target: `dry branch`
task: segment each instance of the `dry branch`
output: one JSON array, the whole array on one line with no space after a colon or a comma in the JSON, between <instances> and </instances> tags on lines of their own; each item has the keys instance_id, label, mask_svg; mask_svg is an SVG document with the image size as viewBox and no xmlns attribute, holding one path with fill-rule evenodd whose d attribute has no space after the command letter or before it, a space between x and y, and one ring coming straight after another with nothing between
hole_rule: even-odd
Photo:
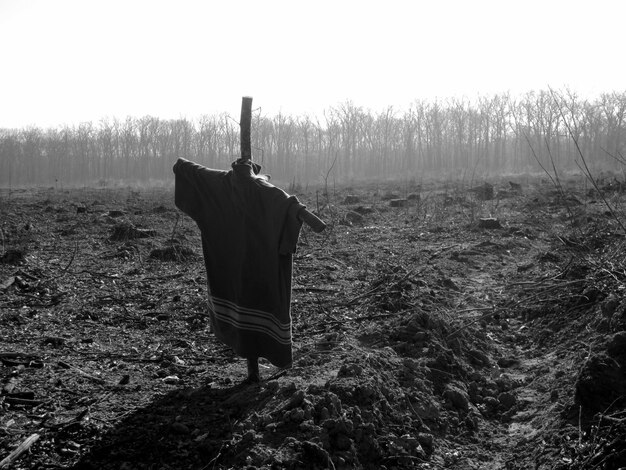
<instances>
[{"instance_id":1,"label":"dry branch","mask_svg":"<svg viewBox=\"0 0 626 470\"><path fill-rule=\"evenodd\" d=\"M28 450L40 437L40 434L34 433L25 440L13 451L5 458L0 462L0 468L8 468L9 465L19 458L21 454Z\"/></svg>"},{"instance_id":2,"label":"dry branch","mask_svg":"<svg viewBox=\"0 0 626 470\"><path fill-rule=\"evenodd\" d=\"M590 181L594 188L600 196L611 215L618 224L624 233L626 233L626 227L623 223L607 200L602 190L600 189L587 164L586 158L581 149L578 140L572 130L569 122L565 117L561 105L557 99L554 91L550 87L550 92L568 132L570 137L574 143L576 150L582 161L582 167L577 161L576 164L588 180Z\"/></svg>"},{"instance_id":3,"label":"dry branch","mask_svg":"<svg viewBox=\"0 0 626 470\"><path fill-rule=\"evenodd\" d=\"M303 222L307 224L314 232L319 233L323 231L326 227L326 224L314 214L308 211L305 207L298 212L298 218Z\"/></svg>"},{"instance_id":4,"label":"dry branch","mask_svg":"<svg viewBox=\"0 0 626 470\"><path fill-rule=\"evenodd\" d=\"M105 385L107 384L106 380L103 379L92 375L75 366L70 364L63 361L59 361L59 365L64 368L73 370L77 372L81 375L101 385Z\"/></svg>"},{"instance_id":5,"label":"dry branch","mask_svg":"<svg viewBox=\"0 0 626 470\"><path fill-rule=\"evenodd\" d=\"M4 403L12 405L17 405L35 407L47 403L47 400L40 400L21 398L8 396L4 398Z\"/></svg>"}]
</instances>

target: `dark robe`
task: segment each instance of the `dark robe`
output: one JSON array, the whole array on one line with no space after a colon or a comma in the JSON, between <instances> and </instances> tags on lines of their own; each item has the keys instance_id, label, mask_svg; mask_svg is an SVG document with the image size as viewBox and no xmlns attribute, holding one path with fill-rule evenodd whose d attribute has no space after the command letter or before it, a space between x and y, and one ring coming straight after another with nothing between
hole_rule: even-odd
<instances>
[{"instance_id":1,"label":"dark robe","mask_svg":"<svg viewBox=\"0 0 626 470\"><path fill-rule=\"evenodd\" d=\"M297 213L304 207L299 201L255 174L260 167L250 162L234 162L230 171L213 170L181 158L174 164L175 182L175 205L195 221L200 229L209 290L209 310L212 328L217 338L230 347L239 355L246 358L264 357L277 367L286 367L292 363L290 302L291 296L292 262L301 226Z\"/></svg>"}]
</instances>

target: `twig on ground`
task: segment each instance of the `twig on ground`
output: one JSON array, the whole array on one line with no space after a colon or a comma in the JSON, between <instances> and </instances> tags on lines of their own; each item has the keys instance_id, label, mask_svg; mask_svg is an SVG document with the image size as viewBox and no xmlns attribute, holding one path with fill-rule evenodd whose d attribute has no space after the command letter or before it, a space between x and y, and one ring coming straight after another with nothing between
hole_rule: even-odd
<instances>
[{"instance_id":1,"label":"twig on ground","mask_svg":"<svg viewBox=\"0 0 626 470\"><path fill-rule=\"evenodd\" d=\"M59 361L59 365L64 368L73 370L77 372L81 375L101 385L105 385L107 384L106 380L102 379L103 378L96 377L71 364L67 363L63 361Z\"/></svg>"},{"instance_id":2,"label":"twig on ground","mask_svg":"<svg viewBox=\"0 0 626 470\"><path fill-rule=\"evenodd\" d=\"M180 213L177 212L177 217L173 227L171 236L170 237L170 241L174 241L177 227L180 219Z\"/></svg>"},{"instance_id":3,"label":"twig on ground","mask_svg":"<svg viewBox=\"0 0 626 470\"><path fill-rule=\"evenodd\" d=\"M32 406L35 407L43 404L48 402L50 400L39 400L22 398L7 396L4 399L4 403L12 405Z\"/></svg>"},{"instance_id":4,"label":"twig on ground","mask_svg":"<svg viewBox=\"0 0 626 470\"><path fill-rule=\"evenodd\" d=\"M65 274L73 262L78 251L78 241L76 241L75 244L74 251L69 261L62 271L63 275Z\"/></svg>"},{"instance_id":5,"label":"twig on ground","mask_svg":"<svg viewBox=\"0 0 626 470\"><path fill-rule=\"evenodd\" d=\"M85 416L89 413L89 407L86 407L81 411L74 417L68 420L63 422L45 426L46 427L52 430L58 431L64 429L68 428L82 421Z\"/></svg>"},{"instance_id":6,"label":"twig on ground","mask_svg":"<svg viewBox=\"0 0 626 470\"><path fill-rule=\"evenodd\" d=\"M34 444L40 438L40 434L34 433L26 439L14 450L5 458L0 462L0 468L7 468Z\"/></svg>"},{"instance_id":7,"label":"twig on ground","mask_svg":"<svg viewBox=\"0 0 626 470\"><path fill-rule=\"evenodd\" d=\"M584 279L575 280L549 286L534 294L525 297L516 301L507 303L500 307L492 306L493 311L463 324L463 325L457 328L447 335L446 339L451 337L473 324L485 319L499 312L510 309L535 299L546 293L555 289L577 284L584 283ZM470 310L488 310L491 308L476 308ZM551 299L543 300L548 301L553 299Z\"/></svg>"}]
</instances>

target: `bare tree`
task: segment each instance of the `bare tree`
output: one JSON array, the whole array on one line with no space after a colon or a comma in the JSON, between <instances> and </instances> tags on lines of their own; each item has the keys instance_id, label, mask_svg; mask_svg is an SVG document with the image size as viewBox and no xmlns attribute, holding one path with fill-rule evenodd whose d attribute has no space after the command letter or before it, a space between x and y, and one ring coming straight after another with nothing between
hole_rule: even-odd
<instances>
[{"instance_id":1,"label":"bare tree","mask_svg":"<svg viewBox=\"0 0 626 470\"><path fill-rule=\"evenodd\" d=\"M545 91L532 92L514 98L507 94L479 97L475 100L459 99L413 102L407 111L400 113L390 106L379 112L367 111L349 101L327 109L320 117L257 114L253 124L254 151L265 168L281 181L316 182L329 177L339 180L406 177L407 172L436 173L478 169L482 173L505 171L539 171L539 164L552 160L564 170L576 169L576 150L567 134L560 108L570 124L570 130L592 167L614 170L623 168L626 145L626 93L606 93L593 102L583 99L566 89L554 99ZM162 120L150 117L103 120L96 125L84 123L77 126L43 130L35 128L0 130L0 185L48 184L67 177L71 183L115 180L171 179L171 162L178 156L185 156L212 167L227 168L239 152L239 125L230 116L223 114L215 116L202 116L197 120ZM539 160L534 158L531 146Z\"/></svg>"}]
</instances>

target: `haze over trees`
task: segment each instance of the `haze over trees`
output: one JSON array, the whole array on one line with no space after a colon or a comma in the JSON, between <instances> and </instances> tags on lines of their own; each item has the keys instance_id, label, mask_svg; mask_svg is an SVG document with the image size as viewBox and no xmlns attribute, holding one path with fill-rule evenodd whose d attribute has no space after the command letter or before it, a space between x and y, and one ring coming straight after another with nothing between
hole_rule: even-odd
<instances>
[{"instance_id":1,"label":"haze over trees","mask_svg":"<svg viewBox=\"0 0 626 470\"><path fill-rule=\"evenodd\" d=\"M554 92L545 90L514 97L503 93L474 99L452 99L414 102L407 110L398 111L390 107L374 113L348 101L327 109L321 117L283 115L267 116L255 112L252 124L253 157L276 181L303 184L320 184L330 173L335 181L397 179L417 179L434 175L458 177L464 173L484 176L542 171L540 163L551 168L553 163L560 171L576 171L580 162L580 151L591 168L597 171L622 171L626 162L626 92L606 93L593 100L584 99L571 92ZM26 185L101 185L147 183L172 180L172 164L177 157L184 157L212 168L227 169L239 152L239 128L236 118L222 114L202 116L196 119L165 120L150 116L107 120L57 128L0 129L0 185L6 187Z\"/></svg>"}]
</instances>

